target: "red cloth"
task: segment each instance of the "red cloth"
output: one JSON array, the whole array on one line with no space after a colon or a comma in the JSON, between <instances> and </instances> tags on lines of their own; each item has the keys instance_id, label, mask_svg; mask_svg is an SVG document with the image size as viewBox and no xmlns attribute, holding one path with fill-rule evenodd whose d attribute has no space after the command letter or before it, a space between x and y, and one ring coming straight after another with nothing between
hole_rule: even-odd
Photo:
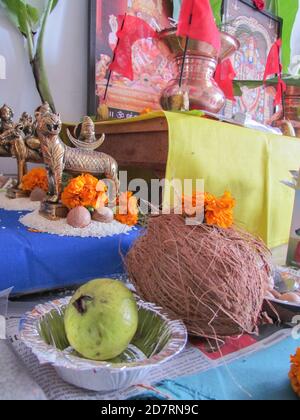
<instances>
[{"instance_id":1,"label":"red cloth","mask_svg":"<svg viewBox=\"0 0 300 420\"><path fill-rule=\"evenodd\" d=\"M280 78L279 79L277 87L277 92L275 97L275 101L274 102L275 106L280 105L282 104L283 96L287 89L286 83Z\"/></svg>"},{"instance_id":2,"label":"red cloth","mask_svg":"<svg viewBox=\"0 0 300 420\"><path fill-rule=\"evenodd\" d=\"M186 36L198 40L206 42L214 47L219 52L221 48L221 40L220 33L217 27L209 0L183 0L179 19L177 35L182 36Z\"/></svg>"},{"instance_id":3,"label":"red cloth","mask_svg":"<svg viewBox=\"0 0 300 420\"><path fill-rule=\"evenodd\" d=\"M297 246L294 257L295 263L296 261L299 265L300 263L300 241L297 245Z\"/></svg>"},{"instance_id":4,"label":"red cloth","mask_svg":"<svg viewBox=\"0 0 300 420\"><path fill-rule=\"evenodd\" d=\"M262 11L263 9L264 11L265 5L265 1L263 0L253 0L255 5L258 9Z\"/></svg>"},{"instance_id":5,"label":"red cloth","mask_svg":"<svg viewBox=\"0 0 300 420\"><path fill-rule=\"evenodd\" d=\"M221 89L224 93L227 99L231 100L235 100L234 94L234 90L233 81L236 77L236 73L233 67L232 63L230 59L228 59L223 62L219 64L218 64L215 75L215 80Z\"/></svg>"},{"instance_id":6,"label":"red cloth","mask_svg":"<svg viewBox=\"0 0 300 420\"><path fill-rule=\"evenodd\" d=\"M267 61L264 77L264 81L266 81L269 76L281 75L282 71L282 66L280 60L280 51L282 44L282 43L281 39L278 39L272 46L268 56Z\"/></svg>"},{"instance_id":7,"label":"red cloth","mask_svg":"<svg viewBox=\"0 0 300 420\"><path fill-rule=\"evenodd\" d=\"M287 88L285 82L281 79L282 73L282 65L280 59L280 52L282 44L281 39L278 39L272 46L268 56L264 78L265 82L269 76L278 76L278 80L277 91L274 102L275 106L282 104L282 97Z\"/></svg>"},{"instance_id":8,"label":"red cloth","mask_svg":"<svg viewBox=\"0 0 300 420\"><path fill-rule=\"evenodd\" d=\"M115 57L110 67L110 70L114 71L127 78L133 80L134 78L132 60L132 47L134 43L140 39L151 38L156 38L157 34L146 21L137 17L129 15L122 15L118 17L119 28L117 35L119 40L114 53Z\"/></svg>"}]
</instances>

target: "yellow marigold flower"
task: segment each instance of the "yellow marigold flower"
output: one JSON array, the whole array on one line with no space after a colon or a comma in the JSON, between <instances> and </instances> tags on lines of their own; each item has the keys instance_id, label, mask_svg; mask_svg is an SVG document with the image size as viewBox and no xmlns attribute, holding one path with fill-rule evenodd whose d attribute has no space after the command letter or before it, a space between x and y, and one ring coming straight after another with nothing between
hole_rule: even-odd
<instances>
[{"instance_id":1,"label":"yellow marigold flower","mask_svg":"<svg viewBox=\"0 0 300 420\"><path fill-rule=\"evenodd\" d=\"M32 191L36 188L40 188L46 192L48 192L48 181L47 172L45 168L34 168L25 175L24 176L22 180L21 187L22 190L31 192Z\"/></svg>"}]
</instances>

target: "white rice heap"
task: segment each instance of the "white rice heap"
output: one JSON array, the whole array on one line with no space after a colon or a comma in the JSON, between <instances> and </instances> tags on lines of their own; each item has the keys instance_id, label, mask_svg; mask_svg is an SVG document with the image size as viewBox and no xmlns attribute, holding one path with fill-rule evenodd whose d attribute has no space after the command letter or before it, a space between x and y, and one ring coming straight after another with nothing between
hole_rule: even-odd
<instances>
[{"instance_id":1,"label":"white rice heap","mask_svg":"<svg viewBox=\"0 0 300 420\"><path fill-rule=\"evenodd\" d=\"M39 214L39 209L20 218L20 223L29 228L42 232L60 236L79 237L88 238L86 237L100 238L109 237L122 234L127 234L134 228L120 223L116 221L107 224L93 221L91 223L88 227L80 229L81 228L74 228L67 223L66 219L61 219L57 221L51 221L43 217Z\"/></svg>"},{"instance_id":2,"label":"white rice heap","mask_svg":"<svg viewBox=\"0 0 300 420\"><path fill-rule=\"evenodd\" d=\"M40 202L32 202L29 197L23 198L10 199L6 197L6 192L1 191L3 192L0 192L0 209L6 210L9 211L33 211L40 208Z\"/></svg>"}]
</instances>

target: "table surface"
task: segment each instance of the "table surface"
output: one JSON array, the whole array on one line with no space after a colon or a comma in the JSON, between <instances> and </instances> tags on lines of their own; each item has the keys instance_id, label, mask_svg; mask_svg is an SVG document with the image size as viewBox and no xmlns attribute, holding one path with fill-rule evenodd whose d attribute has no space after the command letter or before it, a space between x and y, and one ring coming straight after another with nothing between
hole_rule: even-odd
<instances>
[{"instance_id":1,"label":"table surface","mask_svg":"<svg viewBox=\"0 0 300 420\"><path fill-rule=\"evenodd\" d=\"M237 360L201 373L185 376L175 379L166 378L160 383L153 385L153 390L137 394L136 399L146 399L150 400L157 399L188 400L296 400L297 396L293 393L288 376L290 365L290 357L300 345L300 341L293 339L288 329L282 341L276 341L274 336L269 336L268 341L263 343L259 351L242 356ZM9 312L15 317L18 312L21 316L26 307L26 311L31 309L38 303L26 298L21 301L9 303ZM0 382L19 383L17 377L21 373L17 371L14 378L6 378L1 377ZM95 399L94 393L79 391L83 399ZM271 332L277 331L277 327L265 326L263 336L267 336ZM19 393L27 393L20 384L18 388ZM72 393L69 386L65 388ZM55 299L54 295L47 300ZM40 383L34 375L33 379ZM75 388L73 394L77 396ZM0 401L2 393L0 388ZM267 329L269 333L265 334ZM160 369L163 371L163 365Z\"/></svg>"},{"instance_id":2,"label":"table surface","mask_svg":"<svg viewBox=\"0 0 300 420\"><path fill-rule=\"evenodd\" d=\"M164 395L169 395L173 398L177 399L198 400L298 400L291 387L288 375L290 368L290 356L295 353L296 349L300 344L299 340L295 341L293 338L289 338L272 347L242 358L237 361L209 371L188 377L180 378L175 381L167 380L157 386L157 390Z\"/></svg>"},{"instance_id":3,"label":"table surface","mask_svg":"<svg viewBox=\"0 0 300 420\"><path fill-rule=\"evenodd\" d=\"M128 233L100 239L94 238L86 238L62 237L41 233L33 233L19 223L19 218L26 213L0 210L0 247L1 251L0 262L1 266L0 283L0 291L10 287L14 287L13 293L18 294L38 292L48 290L65 288L81 284L95 278L109 277L114 274L120 274L124 272L123 257L139 235L139 230L134 230Z\"/></svg>"},{"instance_id":4,"label":"table surface","mask_svg":"<svg viewBox=\"0 0 300 420\"><path fill-rule=\"evenodd\" d=\"M46 234L32 233L17 221L23 213L0 210L0 243L2 252L1 265L0 290L15 285L15 293L53 288L67 287L93 278L123 271L122 259L120 253L120 248L124 254L139 235L139 231L134 231L129 235L103 239L63 238ZM181 400L186 399L193 400L198 399L219 400L233 399L246 400L250 399L287 400L297 399L291 389L288 378L290 354L294 354L300 343L289 337L280 343L249 356L243 357L237 361L201 374L180 378L174 381L167 379L155 387L162 395L168 395L173 399ZM274 261L280 264L284 262L287 246L278 248L274 252ZM140 398L155 399L158 394L147 393Z\"/></svg>"}]
</instances>

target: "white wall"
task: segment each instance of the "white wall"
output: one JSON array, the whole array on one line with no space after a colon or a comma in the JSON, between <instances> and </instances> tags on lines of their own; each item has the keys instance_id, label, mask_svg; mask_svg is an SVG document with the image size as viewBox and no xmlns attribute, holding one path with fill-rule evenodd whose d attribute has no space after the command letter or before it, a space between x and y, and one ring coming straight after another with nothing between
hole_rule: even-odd
<instances>
[{"instance_id":1,"label":"white wall","mask_svg":"<svg viewBox=\"0 0 300 420\"><path fill-rule=\"evenodd\" d=\"M61 0L49 19L45 41L45 57L50 85L57 109L61 114L64 121L77 121L86 113L87 103L87 58L88 36L88 0ZM0 105L6 103L13 107L17 118L24 111L32 113L41 102L37 93L27 54L24 48L23 39L19 33L10 23L5 15L0 10L0 54L6 58L6 80L0 80ZM16 171L15 163L8 159L0 159L0 172L12 173Z\"/></svg>"}]
</instances>

